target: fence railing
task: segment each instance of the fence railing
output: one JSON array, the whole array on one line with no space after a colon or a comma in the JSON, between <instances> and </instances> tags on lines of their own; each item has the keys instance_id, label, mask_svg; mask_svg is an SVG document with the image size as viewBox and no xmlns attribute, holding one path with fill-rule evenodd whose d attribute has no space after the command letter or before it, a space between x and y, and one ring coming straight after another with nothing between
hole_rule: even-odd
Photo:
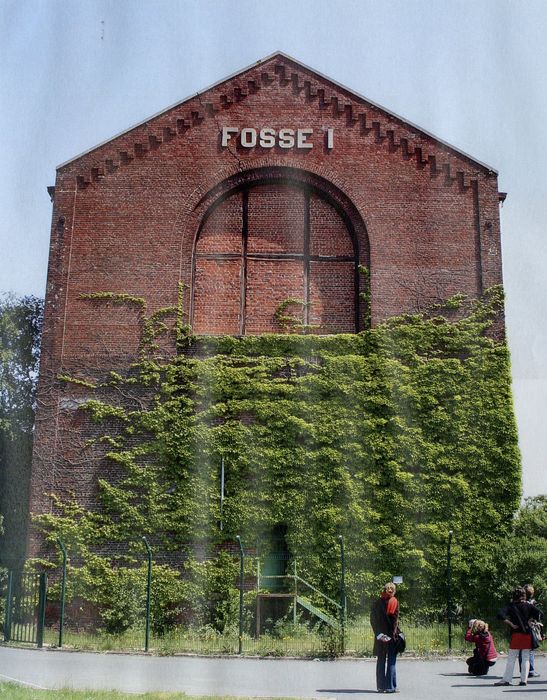
<instances>
[{"instance_id":1,"label":"fence railing","mask_svg":"<svg viewBox=\"0 0 547 700\"><path fill-rule=\"evenodd\" d=\"M47 586L47 575L43 573L34 573L15 571L9 571L6 578L2 609L3 616L2 623L3 637L5 641L35 644L39 647L43 647L44 635Z\"/></svg>"},{"instance_id":2,"label":"fence railing","mask_svg":"<svg viewBox=\"0 0 547 700\"><path fill-rule=\"evenodd\" d=\"M58 577L50 577L56 583L46 596L47 580L45 576L39 582L36 574L12 574L0 578L0 622L5 641L104 650L149 650L167 654L181 652L271 655L330 656L342 653L359 656L372 654L374 637L369 621L370 599L358 609L350 605L351 616L346 617L345 586L340 582L340 603L300 574L295 560L287 558L293 573L265 574L256 551L246 553L242 545L231 554L240 557L240 574L231 581L226 600L219 602L231 608L221 623L173 616L171 623L159 632L154 623L153 603L162 582L154 580L154 561L151 546L144 541L148 565L142 569L143 585L133 595L138 598L135 619L127 629L107 633L101 620L101 610L73 597L70 585L71 569L67 575L67 552L61 541L62 565ZM438 608L420 607L420 592L402 585L398 593L402 611L400 623L407 640L407 652L419 655L469 651L471 647L463 640L468 618L480 616L489 623L498 648L503 651L508 645L507 627L495 619L499 603L494 601L489 609L455 603L449 608L439 600ZM65 600L67 590L71 591L71 599Z\"/></svg>"},{"instance_id":3,"label":"fence railing","mask_svg":"<svg viewBox=\"0 0 547 700\"><path fill-rule=\"evenodd\" d=\"M260 573L260 566L257 567L257 589L261 589L263 583L271 581L285 581L293 583L293 590L294 594L298 594L298 583L302 584L307 588L311 590L336 608L341 609L341 605L316 587L311 583L302 578L297 572L297 560L293 558L293 573L291 574L273 575ZM267 584L264 588L268 588Z\"/></svg>"}]
</instances>

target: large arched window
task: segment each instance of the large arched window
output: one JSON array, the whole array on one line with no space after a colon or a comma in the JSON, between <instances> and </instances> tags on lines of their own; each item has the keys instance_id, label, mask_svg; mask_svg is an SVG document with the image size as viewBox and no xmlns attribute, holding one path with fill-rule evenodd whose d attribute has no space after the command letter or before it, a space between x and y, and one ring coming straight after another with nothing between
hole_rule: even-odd
<instances>
[{"instance_id":1,"label":"large arched window","mask_svg":"<svg viewBox=\"0 0 547 700\"><path fill-rule=\"evenodd\" d=\"M355 332L360 329L359 288L359 246L351 221L339 204L318 188L286 179L256 181L233 189L219 196L204 216L195 244L193 264L192 325L194 333L240 335L273 332L311 332L321 334Z\"/></svg>"}]
</instances>

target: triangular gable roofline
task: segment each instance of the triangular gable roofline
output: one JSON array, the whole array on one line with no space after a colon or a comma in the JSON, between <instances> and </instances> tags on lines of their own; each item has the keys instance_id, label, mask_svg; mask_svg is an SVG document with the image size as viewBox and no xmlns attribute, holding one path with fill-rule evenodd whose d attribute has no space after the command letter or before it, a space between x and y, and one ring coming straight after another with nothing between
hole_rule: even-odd
<instances>
[{"instance_id":1,"label":"triangular gable roofline","mask_svg":"<svg viewBox=\"0 0 547 700\"><path fill-rule=\"evenodd\" d=\"M144 125L158 117L180 106L186 102L211 90L243 74L248 71L277 57L283 58L322 78L343 91L347 92L404 124L416 130L456 153L473 162L497 176L498 172L495 168L481 161L428 131L401 116L340 83L281 51L277 51L227 76L198 92L194 93L175 103L150 116L138 123L118 133L57 166L57 170L79 159L88 154Z\"/></svg>"}]
</instances>

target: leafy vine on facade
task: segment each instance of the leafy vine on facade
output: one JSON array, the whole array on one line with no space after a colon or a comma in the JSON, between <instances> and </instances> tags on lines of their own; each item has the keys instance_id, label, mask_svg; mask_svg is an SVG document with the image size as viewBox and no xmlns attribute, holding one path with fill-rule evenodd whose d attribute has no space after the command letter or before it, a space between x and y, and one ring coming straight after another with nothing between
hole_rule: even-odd
<instances>
[{"instance_id":1,"label":"leafy vine on facade","mask_svg":"<svg viewBox=\"0 0 547 700\"><path fill-rule=\"evenodd\" d=\"M49 542L60 535L71 552L74 581L79 581L79 594L110 611L108 589L98 580L120 575L136 559L135 536L146 535L165 563L158 570L168 599L195 585L200 564L196 550L214 552L239 534L246 545L266 549L276 525L286 529L286 546L306 578L335 597L338 589L337 536L344 535L348 565L347 584L350 612L359 613L386 577L400 573L425 606L443 601L447 531L454 530L454 592L459 597L470 595L485 552L507 533L520 496L520 464L510 385L509 357L505 342L493 339L488 332L502 308L502 289L493 287L480 302L458 297L448 301L447 310L460 316L452 322L440 314L401 316L361 333L325 336L292 334L237 337L193 338L175 308L156 313L153 322L143 317L143 326L160 330L164 313L179 319L179 355L159 358L156 351L144 353L125 375L112 372L95 386L92 397L80 410L86 414L95 435L91 446L107 466L99 483L99 509L89 510L73 501L56 496L54 513L36 518ZM233 567L229 556L214 576L233 587ZM224 462L226 478L222 517L224 529L220 530L220 462ZM143 404L124 403L120 387L140 392ZM149 347L155 335L144 337Z\"/></svg>"}]
</instances>

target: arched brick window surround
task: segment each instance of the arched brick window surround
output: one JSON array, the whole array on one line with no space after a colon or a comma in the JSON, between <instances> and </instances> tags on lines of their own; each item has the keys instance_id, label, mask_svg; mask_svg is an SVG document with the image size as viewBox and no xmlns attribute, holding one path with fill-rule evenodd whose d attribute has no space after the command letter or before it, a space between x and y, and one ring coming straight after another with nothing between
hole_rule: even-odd
<instances>
[{"instance_id":1,"label":"arched brick window surround","mask_svg":"<svg viewBox=\"0 0 547 700\"><path fill-rule=\"evenodd\" d=\"M338 332L356 332L362 329L364 312L360 295L365 280L358 270L360 264L370 269L369 243L365 225L353 203L340 189L324 178L301 169L282 167L268 167L244 171L225 180L209 191L201 201L206 207L193 245L190 317L194 331L199 334L220 334L241 335L265 332L283 332L274 317L274 305L286 298L298 298L303 302L300 309L297 304L287 310L291 315L300 314L303 327L320 334ZM314 325L319 316L321 323Z\"/></svg>"}]
</instances>

